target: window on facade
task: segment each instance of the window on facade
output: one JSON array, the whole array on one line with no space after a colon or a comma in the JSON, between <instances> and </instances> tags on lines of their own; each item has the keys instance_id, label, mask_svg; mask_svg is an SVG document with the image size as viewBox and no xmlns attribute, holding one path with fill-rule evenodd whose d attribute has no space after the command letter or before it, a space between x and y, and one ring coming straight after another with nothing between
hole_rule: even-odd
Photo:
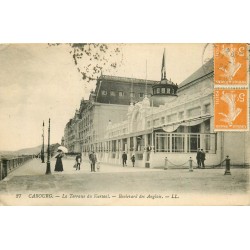
<instances>
[{"instance_id":1,"label":"window on facade","mask_svg":"<svg viewBox=\"0 0 250 250\"><path fill-rule=\"evenodd\" d=\"M157 88L157 94L160 94L160 88Z\"/></svg>"},{"instance_id":2,"label":"window on facade","mask_svg":"<svg viewBox=\"0 0 250 250\"><path fill-rule=\"evenodd\" d=\"M156 152L170 152L170 134L168 134L158 133L156 136Z\"/></svg>"},{"instance_id":3,"label":"window on facade","mask_svg":"<svg viewBox=\"0 0 250 250\"><path fill-rule=\"evenodd\" d=\"M201 112L201 111L200 107L198 107L188 110L188 116L191 117L199 116Z\"/></svg>"},{"instance_id":4,"label":"window on facade","mask_svg":"<svg viewBox=\"0 0 250 250\"><path fill-rule=\"evenodd\" d=\"M116 96L115 91L111 90L110 93L111 96L115 96L115 94Z\"/></svg>"},{"instance_id":5,"label":"window on facade","mask_svg":"<svg viewBox=\"0 0 250 250\"><path fill-rule=\"evenodd\" d=\"M150 125L150 121L147 122L147 126L149 129Z\"/></svg>"},{"instance_id":6,"label":"window on facade","mask_svg":"<svg viewBox=\"0 0 250 250\"><path fill-rule=\"evenodd\" d=\"M155 119L153 122L154 127L155 126L159 126L160 124L159 125L160 120L159 119Z\"/></svg>"},{"instance_id":7,"label":"window on facade","mask_svg":"<svg viewBox=\"0 0 250 250\"><path fill-rule=\"evenodd\" d=\"M172 120L172 118L170 114L169 116L167 116L168 123L169 122L173 121Z\"/></svg>"},{"instance_id":8,"label":"window on facade","mask_svg":"<svg viewBox=\"0 0 250 250\"><path fill-rule=\"evenodd\" d=\"M204 112L205 114L209 114L210 112L210 104L206 104L204 107Z\"/></svg>"},{"instance_id":9,"label":"window on facade","mask_svg":"<svg viewBox=\"0 0 250 250\"><path fill-rule=\"evenodd\" d=\"M204 132L206 133L210 133L210 118L208 121L207 119L204 123Z\"/></svg>"},{"instance_id":10,"label":"window on facade","mask_svg":"<svg viewBox=\"0 0 250 250\"><path fill-rule=\"evenodd\" d=\"M130 137L129 141L130 139L130 150L132 151L134 147L134 144L133 137Z\"/></svg>"},{"instance_id":11,"label":"window on facade","mask_svg":"<svg viewBox=\"0 0 250 250\"><path fill-rule=\"evenodd\" d=\"M196 125L188 127L189 131L192 133L200 133L201 131L200 132L201 128L201 125L199 124L197 125Z\"/></svg>"},{"instance_id":12,"label":"window on facade","mask_svg":"<svg viewBox=\"0 0 250 250\"><path fill-rule=\"evenodd\" d=\"M184 111L180 112L179 113L179 118L178 116L179 120L183 120L184 118Z\"/></svg>"},{"instance_id":13,"label":"window on facade","mask_svg":"<svg viewBox=\"0 0 250 250\"><path fill-rule=\"evenodd\" d=\"M211 137L215 135L212 135L206 134L205 133L204 138L205 152L209 152L211 149L211 142L213 142L213 140L211 140Z\"/></svg>"},{"instance_id":14,"label":"window on facade","mask_svg":"<svg viewBox=\"0 0 250 250\"><path fill-rule=\"evenodd\" d=\"M171 92L170 88L167 88L167 94L170 94L170 90Z\"/></svg>"},{"instance_id":15,"label":"window on facade","mask_svg":"<svg viewBox=\"0 0 250 250\"><path fill-rule=\"evenodd\" d=\"M184 133L184 126L180 126L178 127L176 132L180 133Z\"/></svg>"},{"instance_id":16,"label":"window on facade","mask_svg":"<svg viewBox=\"0 0 250 250\"><path fill-rule=\"evenodd\" d=\"M166 92L165 88L161 88L161 93L164 94L165 94L165 90Z\"/></svg>"},{"instance_id":17,"label":"window on facade","mask_svg":"<svg viewBox=\"0 0 250 250\"><path fill-rule=\"evenodd\" d=\"M161 124L164 124L165 122L165 117L162 117L161 120Z\"/></svg>"},{"instance_id":18,"label":"window on facade","mask_svg":"<svg viewBox=\"0 0 250 250\"><path fill-rule=\"evenodd\" d=\"M139 97L141 98L145 96L144 95L143 93L139 93Z\"/></svg>"},{"instance_id":19,"label":"window on facade","mask_svg":"<svg viewBox=\"0 0 250 250\"><path fill-rule=\"evenodd\" d=\"M102 95L107 95L107 90L102 90Z\"/></svg>"},{"instance_id":20,"label":"window on facade","mask_svg":"<svg viewBox=\"0 0 250 250\"><path fill-rule=\"evenodd\" d=\"M172 123L173 121L177 121L177 113L173 114L172 113L171 118Z\"/></svg>"},{"instance_id":21,"label":"window on facade","mask_svg":"<svg viewBox=\"0 0 250 250\"><path fill-rule=\"evenodd\" d=\"M120 97L124 96L124 92L122 91L118 91L118 96Z\"/></svg>"},{"instance_id":22,"label":"window on facade","mask_svg":"<svg viewBox=\"0 0 250 250\"><path fill-rule=\"evenodd\" d=\"M196 152L199 147L200 149L200 134L188 134L187 140L188 152Z\"/></svg>"},{"instance_id":23,"label":"window on facade","mask_svg":"<svg viewBox=\"0 0 250 250\"><path fill-rule=\"evenodd\" d=\"M185 150L184 145L185 139L185 135L179 134L173 134L172 137L172 152L184 152Z\"/></svg>"}]
</instances>

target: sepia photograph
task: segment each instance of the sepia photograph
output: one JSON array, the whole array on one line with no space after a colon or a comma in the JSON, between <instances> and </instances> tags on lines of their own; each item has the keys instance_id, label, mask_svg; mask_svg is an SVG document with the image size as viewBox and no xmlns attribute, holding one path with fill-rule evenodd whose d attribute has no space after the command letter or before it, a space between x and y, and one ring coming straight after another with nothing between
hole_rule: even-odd
<instances>
[{"instance_id":1,"label":"sepia photograph","mask_svg":"<svg viewBox=\"0 0 250 250\"><path fill-rule=\"evenodd\" d=\"M0 205L48 206L52 205L83 206L161 206L204 205L214 206L229 205L249 205L250 201L249 169L250 163L249 100L249 44L175 43L41 43L5 44L1 43L0 51Z\"/></svg>"},{"instance_id":2,"label":"sepia photograph","mask_svg":"<svg viewBox=\"0 0 250 250\"><path fill-rule=\"evenodd\" d=\"M225 249L229 250L246 249L249 244L250 167L249 96L249 54L250 50L248 26L249 11L244 1L240 0L234 3L220 1L215 4L192 1L82 1L78 0L60 1L2 0L1 4L0 69L0 177L1 247L6 250L23 248L27 250L62 249L107 249L111 250L144 249L187 249L198 250Z\"/></svg>"}]
</instances>

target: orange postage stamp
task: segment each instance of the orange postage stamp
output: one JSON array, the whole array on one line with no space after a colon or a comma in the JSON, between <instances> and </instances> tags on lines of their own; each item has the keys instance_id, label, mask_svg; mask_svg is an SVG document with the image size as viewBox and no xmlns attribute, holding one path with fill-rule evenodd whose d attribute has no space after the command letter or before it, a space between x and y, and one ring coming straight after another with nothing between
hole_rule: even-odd
<instances>
[{"instance_id":1,"label":"orange postage stamp","mask_svg":"<svg viewBox=\"0 0 250 250\"><path fill-rule=\"evenodd\" d=\"M248 89L215 89L214 92L214 130L221 131L244 131L248 130Z\"/></svg>"},{"instance_id":2,"label":"orange postage stamp","mask_svg":"<svg viewBox=\"0 0 250 250\"><path fill-rule=\"evenodd\" d=\"M247 44L243 43L220 43L218 44L214 44L214 81L215 85L247 85L248 81L248 76L247 72L248 68L248 49Z\"/></svg>"}]
</instances>

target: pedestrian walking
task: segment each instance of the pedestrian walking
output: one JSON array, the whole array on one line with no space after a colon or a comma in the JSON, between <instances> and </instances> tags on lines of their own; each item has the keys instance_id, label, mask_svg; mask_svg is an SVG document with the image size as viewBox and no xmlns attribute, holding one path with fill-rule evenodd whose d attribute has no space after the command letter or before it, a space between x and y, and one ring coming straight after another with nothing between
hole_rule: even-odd
<instances>
[{"instance_id":1,"label":"pedestrian walking","mask_svg":"<svg viewBox=\"0 0 250 250\"><path fill-rule=\"evenodd\" d=\"M127 165L126 161L127 163L127 154L124 152L123 151L122 158L122 163L124 168L124 164L126 166Z\"/></svg>"},{"instance_id":2,"label":"pedestrian walking","mask_svg":"<svg viewBox=\"0 0 250 250\"><path fill-rule=\"evenodd\" d=\"M135 155L132 155L131 159L133 167L134 167L135 163Z\"/></svg>"},{"instance_id":3,"label":"pedestrian walking","mask_svg":"<svg viewBox=\"0 0 250 250\"><path fill-rule=\"evenodd\" d=\"M204 151L203 150L202 148L201 150L201 156L200 157L202 168L206 168L205 167L204 161L206 160L206 155Z\"/></svg>"},{"instance_id":4,"label":"pedestrian walking","mask_svg":"<svg viewBox=\"0 0 250 250\"><path fill-rule=\"evenodd\" d=\"M97 159L96 155L94 151L92 151L89 155L89 159L91 167L91 172L96 172L95 169L95 165L97 161Z\"/></svg>"},{"instance_id":5,"label":"pedestrian walking","mask_svg":"<svg viewBox=\"0 0 250 250\"><path fill-rule=\"evenodd\" d=\"M196 158L198 167L196 168L200 168L201 166L201 153L200 148L198 148Z\"/></svg>"},{"instance_id":6,"label":"pedestrian walking","mask_svg":"<svg viewBox=\"0 0 250 250\"><path fill-rule=\"evenodd\" d=\"M54 171L57 172L62 172L63 170L63 166L62 161L63 153L60 149L59 152L58 150L59 154L55 156L56 160L55 168Z\"/></svg>"},{"instance_id":7,"label":"pedestrian walking","mask_svg":"<svg viewBox=\"0 0 250 250\"><path fill-rule=\"evenodd\" d=\"M80 152L76 157L76 170L80 170L80 166L82 161L82 156Z\"/></svg>"}]
</instances>

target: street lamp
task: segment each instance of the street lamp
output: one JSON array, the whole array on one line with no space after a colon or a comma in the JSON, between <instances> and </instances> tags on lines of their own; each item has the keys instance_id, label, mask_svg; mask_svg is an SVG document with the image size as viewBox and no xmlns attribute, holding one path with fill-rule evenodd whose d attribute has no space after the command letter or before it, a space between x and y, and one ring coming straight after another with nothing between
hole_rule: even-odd
<instances>
[{"instance_id":1,"label":"street lamp","mask_svg":"<svg viewBox=\"0 0 250 250\"><path fill-rule=\"evenodd\" d=\"M43 122L43 136L42 134L43 141L41 153L41 157L42 163L46 163L44 161L44 120Z\"/></svg>"},{"instance_id":2,"label":"street lamp","mask_svg":"<svg viewBox=\"0 0 250 250\"><path fill-rule=\"evenodd\" d=\"M51 174L50 161L50 117L49 119L48 134L48 142L47 157L47 162L46 175Z\"/></svg>"}]
</instances>

